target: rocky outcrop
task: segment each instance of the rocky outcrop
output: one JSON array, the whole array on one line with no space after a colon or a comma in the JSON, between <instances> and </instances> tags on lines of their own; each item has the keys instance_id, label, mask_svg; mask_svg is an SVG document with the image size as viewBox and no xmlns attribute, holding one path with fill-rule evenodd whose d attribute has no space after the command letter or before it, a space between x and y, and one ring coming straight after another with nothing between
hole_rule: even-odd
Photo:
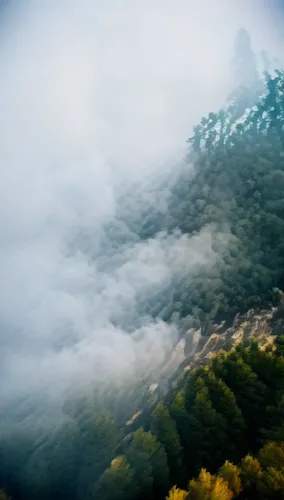
<instances>
[{"instance_id":1,"label":"rocky outcrop","mask_svg":"<svg viewBox=\"0 0 284 500\"><path fill-rule=\"evenodd\" d=\"M179 366L176 366L178 372L190 369L206 362L215 355L218 351L223 350L228 351L239 343L248 341L251 337L258 340L261 349L265 348L269 345L273 346L275 337L284 331L284 307L280 304L278 308L264 309L252 309L243 315L237 315L230 326L226 325L224 321L222 323L214 325L214 332L208 336L201 336L201 330L189 330L185 335L185 344L183 356L180 356L181 362ZM173 378L173 371L170 377Z\"/></svg>"}]
</instances>

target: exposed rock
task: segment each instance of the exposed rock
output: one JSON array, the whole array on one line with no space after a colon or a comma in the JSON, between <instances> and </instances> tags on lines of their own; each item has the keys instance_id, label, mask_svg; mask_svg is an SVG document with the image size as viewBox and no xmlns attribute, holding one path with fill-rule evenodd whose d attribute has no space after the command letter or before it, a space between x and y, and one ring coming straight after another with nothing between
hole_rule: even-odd
<instances>
[{"instance_id":1,"label":"exposed rock","mask_svg":"<svg viewBox=\"0 0 284 500\"><path fill-rule=\"evenodd\" d=\"M279 334L279 313L282 318L284 326L284 307L283 314L279 312L279 308L257 310L251 309L244 315L237 314L233 322L232 326L226 328L224 321L218 325L214 325L215 332L208 336L201 336L201 329L197 330L192 329L188 330L184 336L185 343L179 342L170 361L165 368L170 371L172 376L174 372L170 370L176 368L177 371L188 371L193 367L204 363L217 354L221 350L229 351L233 347L252 338L256 338L259 342L260 348L264 349L274 344L275 334L273 326L277 317ZM184 351L181 350L184 345ZM280 332L284 331L284 327Z\"/></svg>"},{"instance_id":2,"label":"exposed rock","mask_svg":"<svg viewBox=\"0 0 284 500\"><path fill-rule=\"evenodd\" d=\"M142 410L137 411L127 422L126 425L128 425L128 426L133 424L142 413Z\"/></svg>"},{"instance_id":3,"label":"exposed rock","mask_svg":"<svg viewBox=\"0 0 284 500\"><path fill-rule=\"evenodd\" d=\"M152 394L157 388L159 384L158 383L154 383L150 385L149 390Z\"/></svg>"}]
</instances>

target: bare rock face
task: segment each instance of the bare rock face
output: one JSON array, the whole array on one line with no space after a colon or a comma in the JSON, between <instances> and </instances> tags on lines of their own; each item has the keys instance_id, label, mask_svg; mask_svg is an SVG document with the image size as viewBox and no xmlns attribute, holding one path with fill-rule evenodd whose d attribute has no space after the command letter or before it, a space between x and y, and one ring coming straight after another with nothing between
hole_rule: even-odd
<instances>
[{"instance_id":1,"label":"bare rock face","mask_svg":"<svg viewBox=\"0 0 284 500\"><path fill-rule=\"evenodd\" d=\"M275 324L277 327L277 335L284 333L284 303L282 308L281 303L278 308L264 309L251 309L244 315L237 314L231 326L227 327L224 321L222 323L214 325L214 332L207 336L202 335L200 330L189 329L184 336L184 351L182 356L181 349L181 343L179 347L179 356L175 357L175 366L177 371L187 370L207 362L221 350L228 351L235 346L242 342L245 342L252 338L259 340L260 348L263 349L271 345L273 350L276 331L275 333ZM282 324L278 316L282 314ZM177 364L180 359L180 365ZM175 368L173 363L172 368Z\"/></svg>"},{"instance_id":2,"label":"bare rock face","mask_svg":"<svg viewBox=\"0 0 284 500\"><path fill-rule=\"evenodd\" d=\"M197 350L202 336L201 335L201 329L197 330L190 328L186 333L184 337L185 341L184 353L186 357L194 355L196 351Z\"/></svg>"},{"instance_id":3,"label":"bare rock face","mask_svg":"<svg viewBox=\"0 0 284 500\"><path fill-rule=\"evenodd\" d=\"M160 390L162 394L168 388L168 384L174 383L176 377L183 372L206 363L221 350L228 351L241 342L245 342L252 338L257 339L262 350L270 346L274 350L274 341L277 335L284 334L284 298L277 308L273 307L270 309L251 309L242 315L237 314L230 326L226 325L225 320L219 324L211 324L210 329L214 331L207 335L202 334L204 330L191 328L185 332L170 354L167 360L156 375L156 380L152 379L152 384L149 384L149 392L156 395Z\"/></svg>"},{"instance_id":4,"label":"bare rock face","mask_svg":"<svg viewBox=\"0 0 284 500\"><path fill-rule=\"evenodd\" d=\"M250 309L245 315L237 315L234 320L232 326L224 330L224 324L216 325L215 332L207 338L205 343L201 341L198 346L194 355L195 361L203 359L205 360L215 355L220 349L227 351L241 342L245 342L251 338L257 338L261 347L264 348L269 344L273 344L274 338L271 321L272 320L275 309L273 308L269 310L265 309L261 310ZM224 333L219 333L222 329Z\"/></svg>"},{"instance_id":5,"label":"bare rock face","mask_svg":"<svg viewBox=\"0 0 284 500\"><path fill-rule=\"evenodd\" d=\"M275 350L274 341L277 335L284 334L284 300L277 308L273 307L269 309L251 309L244 315L237 314L230 327L224 321L219 324L215 324L213 333L206 336L202 334L202 329L196 330L192 328L186 331L175 347L169 354L167 360L159 370L151 375L148 384L147 391L153 399L152 404L154 405L159 399L171 386L175 386L183 372L206 363L221 350L228 351L240 343L248 341L252 338L257 339L261 350L262 349L270 348ZM138 425L140 420L143 416L142 411L138 411L127 424L128 426Z\"/></svg>"}]
</instances>

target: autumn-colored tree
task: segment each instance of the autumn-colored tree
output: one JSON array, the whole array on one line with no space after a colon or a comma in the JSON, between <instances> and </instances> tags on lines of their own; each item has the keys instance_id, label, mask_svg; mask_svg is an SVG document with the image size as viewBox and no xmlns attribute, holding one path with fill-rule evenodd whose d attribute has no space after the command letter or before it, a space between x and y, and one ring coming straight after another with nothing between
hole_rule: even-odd
<instances>
[{"instance_id":1,"label":"autumn-colored tree","mask_svg":"<svg viewBox=\"0 0 284 500\"><path fill-rule=\"evenodd\" d=\"M175 486L171 488L167 497L166 496L166 500L187 500L188 498L188 492L184 490L180 489Z\"/></svg>"},{"instance_id":2,"label":"autumn-colored tree","mask_svg":"<svg viewBox=\"0 0 284 500\"><path fill-rule=\"evenodd\" d=\"M268 467L263 473L262 477L257 484L257 491L260 493L261 497L266 499L271 498L284 498L284 471L277 470L273 467Z\"/></svg>"},{"instance_id":3,"label":"autumn-colored tree","mask_svg":"<svg viewBox=\"0 0 284 500\"><path fill-rule=\"evenodd\" d=\"M223 478L212 475L204 469L201 470L197 479L194 479L189 482L189 491L188 500L231 500L233 497L233 493L230 489L228 484Z\"/></svg>"},{"instance_id":4,"label":"autumn-colored tree","mask_svg":"<svg viewBox=\"0 0 284 500\"><path fill-rule=\"evenodd\" d=\"M259 453L259 460L263 468L273 467L278 470L282 470L284 473L284 442L277 443L275 442L269 442L263 447L261 449Z\"/></svg>"},{"instance_id":5,"label":"autumn-colored tree","mask_svg":"<svg viewBox=\"0 0 284 500\"><path fill-rule=\"evenodd\" d=\"M261 478L263 473L260 462L255 458L250 455L246 455L241 462L240 475L242 484L245 489L253 488L254 489L257 483Z\"/></svg>"},{"instance_id":6,"label":"autumn-colored tree","mask_svg":"<svg viewBox=\"0 0 284 500\"><path fill-rule=\"evenodd\" d=\"M232 463L228 461L226 461L220 468L218 472L218 476L224 479L228 484L230 488L233 492L234 493L234 497L237 498L241 492L242 490L242 486L240 476L240 471L238 467Z\"/></svg>"}]
</instances>

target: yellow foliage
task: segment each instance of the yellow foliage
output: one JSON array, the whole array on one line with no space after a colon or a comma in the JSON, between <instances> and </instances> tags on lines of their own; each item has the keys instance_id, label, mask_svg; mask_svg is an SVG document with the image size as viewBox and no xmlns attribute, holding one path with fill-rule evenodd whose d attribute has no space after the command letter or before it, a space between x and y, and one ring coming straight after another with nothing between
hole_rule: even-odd
<instances>
[{"instance_id":1,"label":"yellow foliage","mask_svg":"<svg viewBox=\"0 0 284 500\"><path fill-rule=\"evenodd\" d=\"M212 475L204 469L201 469L200 473L197 479L191 480L189 484L189 491L188 500L231 500L233 497L233 493L230 489L228 483L223 478Z\"/></svg>"},{"instance_id":2,"label":"yellow foliage","mask_svg":"<svg viewBox=\"0 0 284 500\"><path fill-rule=\"evenodd\" d=\"M188 492L184 490L180 489L175 486L169 491L169 494L166 500L187 500L188 496Z\"/></svg>"},{"instance_id":3,"label":"yellow foliage","mask_svg":"<svg viewBox=\"0 0 284 500\"><path fill-rule=\"evenodd\" d=\"M218 476L224 479L228 484L230 488L233 492L235 497L238 497L242 490L242 486L241 481L239 476L240 472L237 466L232 463L228 461L227 460L219 470L218 475Z\"/></svg>"},{"instance_id":4,"label":"yellow foliage","mask_svg":"<svg viewBox=\"0 0 284 500\"><path fill-rule=\"evenodd\" d=\"M210 500L231 500L233 497L233 493L231 489L229 487L228 483L222 478L217 477L214 482L213 485L210 496L209 497Z\"/></svg>"},{"instance_id":5,"label":"yellow foliage","mask_svg":"<svg viewBox=\"0 0 284 500\"><path fill-rule=\"evenodd\" d=\"M268 467L266 471L264 472L261 480L258 484L258 491L263 495L269 495L269 496L278 494L284 491L284 474L281 470L277 470L273 467Z\"/></svg>"},{"instance_id":6,"label":"yellow foliage","mask_svg":"<svg viewBox=\"0 0 284 500\"><path fill-rule=\"evenodd\" d=\"M257 481L262 477L262 471L261 466L259 461L251 456L252 455L248 455L242 460L241 465L241 473L242 483L245 489L246 488L247 488Z\"/></svg>"},{"instance_id":7,"label":"yellow foliage","mask_svg":"<svg viewBox=\"0 0 284 500\"><path fill-rule=\"evenodd\" d=\"M284 442L277 443L273 442L269 442L260 450L259 454L259 458L260 462L263 467L268 467L270 466L280 470L284 469Z\"/></svg>"},{"instance_id":8,"label":"yellow foliage","mask_svg":"<svg viewBox=\"0 0 284 500\"><path fill-rule=\"evenodd\" d=\"M197 479L194 479L189 482L189 499L192 500L203 500L208 499L209 500L208 492L210 492L211 487L211 483L212 477L210 473L205 470L207 469L201 469L201 470Z\"/></svg>"}]
</instances>

